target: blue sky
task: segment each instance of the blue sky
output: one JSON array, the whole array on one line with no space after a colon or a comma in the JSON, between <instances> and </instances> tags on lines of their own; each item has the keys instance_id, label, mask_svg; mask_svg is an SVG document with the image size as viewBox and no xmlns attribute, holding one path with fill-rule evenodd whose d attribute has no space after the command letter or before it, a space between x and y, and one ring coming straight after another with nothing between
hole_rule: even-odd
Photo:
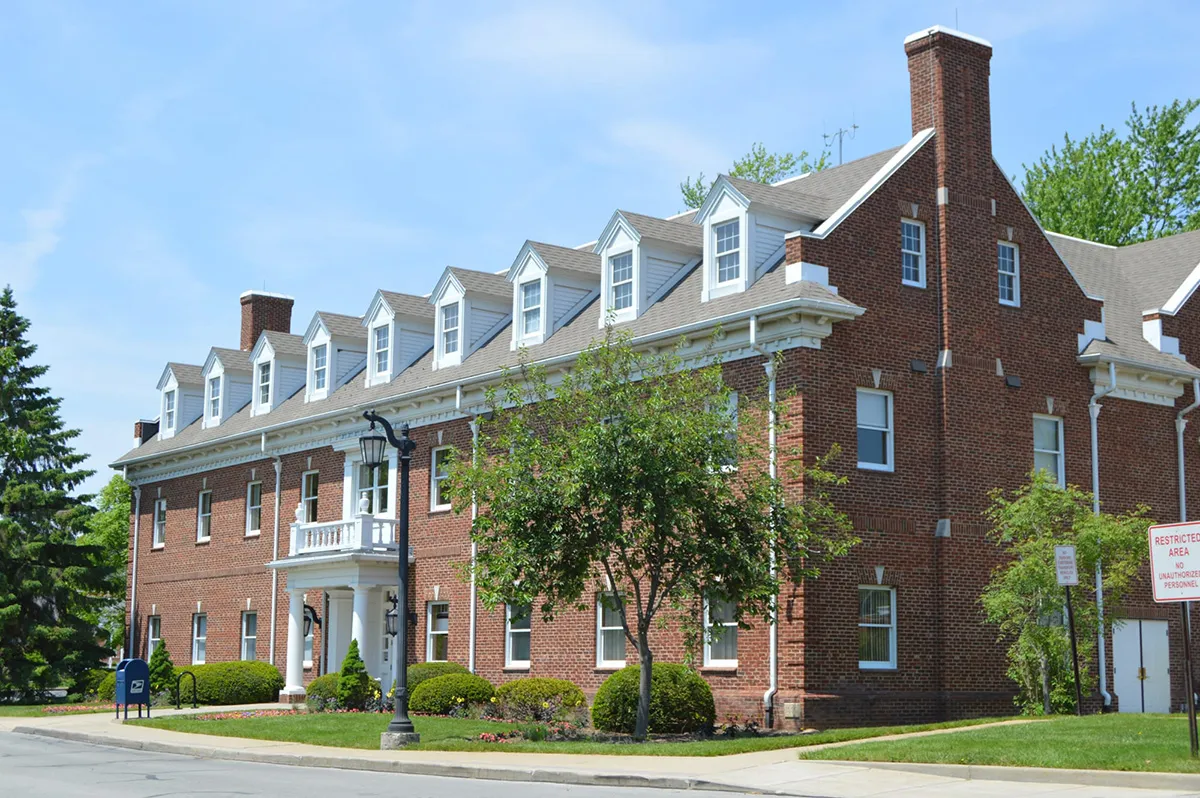
<instances>
[{"instance_id":1,"label":"blue sky","mask_svg":"<svg viewBox=\"0 0 1200 798\"><path fill-rule=\"evenodd\" d=\"M595 238L615 208L666 216L682 209L677 183L691 173L717 174L758 140L771 149L818 150L824 133L857 122L847 160L905 142L911 130L903 36L933 23L955 26L992 41L993 142L998 161L1013 175L1063 136L1121 124L1132 100L1145 105L1200 94L1200 49L1193 45L1200 9L1189 4L1096 2L727 3L557 3L237 2L96 3L14 0L0 16L0 284L12 283L69 424L83 430L80 444L99 473L86 486L95 490L111 474L104 466L129 448L134 419L157 414L156 382L167 360L202 363L211 345L238 346L239 293L262 287L296 296L293 331L301 333L315 309L362 314L376 287L426 294L446 264L494 271L508 267L526 238L576 245Z\"/></svg>"}]
</instances>

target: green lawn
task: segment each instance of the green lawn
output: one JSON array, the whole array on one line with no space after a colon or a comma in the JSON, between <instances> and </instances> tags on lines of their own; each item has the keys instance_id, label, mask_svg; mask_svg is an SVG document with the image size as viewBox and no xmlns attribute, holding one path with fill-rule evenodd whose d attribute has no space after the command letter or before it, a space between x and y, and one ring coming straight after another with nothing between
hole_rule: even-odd
<instances>
[{"instance_id":1,"label":"green lawn","mask_svg":"<svg viewBox=\"0 0 1200 798\"><path fill-rule=\"evenodd\" d=\"M1200 772L1200 761L1190 759L1186 716L1113 714L1057 718L1035 723L995 727L905 740L871 742L799 754L803 759L910 762L1141 771Z\"/></svg>"},{"instance_id":2,"label":"green lawn","mask_svg":"<svg viewBox=\"0 0 1200 798\"><path fill-rule=\"evenodd\" d=\"M64 714L85 714L95 712L113 712L113 705L109 704L78 705L64 704L11 705L3 703L0 707L0 717L33 717L60 716ZM79 706L87 709L73 709L68 712L49 712L45 709L52 706L72 707Z\"/></svg>"},{"instance_id":3,"label":"green lawn","mask_svg":"<svg viewBox=\"0 0 1200 798\"><path fill-rule=\"evenodd\" d=\"M535 753L626 755L713 756L804 746L884 735L993 722L985 719L913 726L843 729L785 737L751 737L680 742L662 742L637 745L599 742L541 742L485 743L477 739L480 733L505 731L514 728L514 724L433 717L414 717L415 728L422 736L420 750L484 751L503 751ZM157 728L184 732L378 750L380 733L385 730L390 719L389 715L320 713L205 721L186 716L136 721Z\"/></svg>"}]
</instances>

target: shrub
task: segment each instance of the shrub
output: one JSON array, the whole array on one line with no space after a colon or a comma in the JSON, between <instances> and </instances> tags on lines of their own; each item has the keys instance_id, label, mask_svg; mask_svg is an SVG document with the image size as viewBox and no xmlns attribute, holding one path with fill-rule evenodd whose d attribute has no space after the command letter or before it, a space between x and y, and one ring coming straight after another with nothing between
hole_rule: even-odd
<instances>
[{"instance_id":1,"label":"shrub","mask_svg":"<svg viewBox=\"0 0 1200 798\"><path fill-rule=\"evenodd\" d=\"M340 676L340 672L331 672L318 677L310 682L306 690L307 698L318 698L327 700L336 698Z\"/></svg>"},{"instance_id":2,"label":"shrub","mask_svg":"<svg viewBox=\"0 0 1200 798\"><path fill-rule=\"evenodd\" d=\"M359 648L357 640L351 640L348 651L343 661L339 675L337 691L337 699L341 708L348 709L363 709L371 695L371 681L359 653Z\"/></svg>"},{"instance_id":3,"label":"shrub","mask_svg":"<svg viewBox=\"0 0 1200 798\"><path fill-rule=\"evenodd\" d=\"M109 671L105 677L101 680L96 689L96 698L101 701L115 702L116 676L116 671Z\"/></svg>"},{"instance_id":4,"label":"shrub","mask_svg":"<svg viewBox=\"0 0 1200 798\"><path fill-rule=\"evenodd\" d=\"M553 719L562 712L586 707L586 699L581 689L569 681L560 679L533 677L517 679L504 684L497 688L496 695L499 713L506 719L525 721L543 721Z\"/></svg>"},{"instance_id":5,"label":"shrub","mask_svg":"<svg viewBox=\"0 0 1200 798\"><path fill-rule=\"evenodd\" d=\"M221 705L270 702L278 699L279 692L284 686L284 680L276 667L266 662L258 661L236 661L185 666L177 669L177 673L190 672L195 675L198 704ZM191 703L193 699L192 679L184 678L180 684L181 702Z\"/></svg>"},{"instance_id":6,"label":"shrub","mask_svg":"<svg viewBox=\"0 0 1200 798\"><path fill-rule=\"evenodd\" d=\"M175 668L171 659L165 640L160 640L152 653L148 664L152 693L157 693L167 690L174 691L176 679Z\"/></svg>"},{"instance_id":7,"label":"shrub","mask_svg":"<svg viewBox=\"0 0 1200 798\"><path fill-rule=\"evenodd\" d=\"M76 696L77 700L86 701L97 697L99 688L112 671L102 668L88 669L76 676L71 686L70 693ZM71 702L70 694L67 702ZM114 676L114 691L115 689L115 674Z\"/></svg>"},{"instance_id":8,"label":"shrub","mask_svg":"<svg viewBox=\"0 0 1200 798\"><path fill-rule=\"evenodd\" d=\"M460 704L482 704L490 701L495 692L493 687L486 679L470 673L451 673L422 681L410 696L409 707L413 712L437 715L445 715Z\"/></svg>"},{"instance_id":9,"label":"shrub","mask_svg":"<svg viewBox=\"0 0 1200 798\"><path fill-rule=\"evenodd\" d=\"M410 697L418 685L429 679L445 675L469 673L468 669L460 664L452 662L426 662L413 664L408 667L406 683Z\"/></svg>"},{"instance_id":10,"label":"shrub","mask_svg":"<svg viewBox=\"0 0 1200 798\"><path fill-rule=\"evenodd\" d=\"M684 733L711 729L715 719L715 706L710 687L699 675L680 664L666 663L655 663L652 670L649 727L651 733ZM593 703L592 716L594 726L599 730L629 733L634 733L639 695L640 666L632 665L619 670L608 677L598 690Z\"/></svg>"}]
</instances>

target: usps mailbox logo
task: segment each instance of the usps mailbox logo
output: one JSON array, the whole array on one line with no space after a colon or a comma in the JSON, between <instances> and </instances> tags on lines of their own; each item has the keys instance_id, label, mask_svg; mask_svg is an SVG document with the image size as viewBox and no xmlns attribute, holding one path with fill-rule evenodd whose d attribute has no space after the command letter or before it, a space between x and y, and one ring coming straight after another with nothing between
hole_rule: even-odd
<instances>
[{"instance_id":1,"label":"usps mailbox logo","mask_svg":"<svg viewBox=\"0 0 1200 798\"><path fill-rule=\"evenodd\" d=\"M131 682L130 693L134 693L134 694L143 692L145 689L145 680L134 680Z\"/></svg>"},{"instance_id":2,"label":"usps mailbox logo","mask_svg":"<svg viewBox=\"0 0 1200 798\"><path fill-rule=\"evenodd\" d=\"M1157 525L1149 528L1150 563L1153 579L1154 601L1163 603L1200 600L1200 522Z\"/></svg>"}]
</instances>

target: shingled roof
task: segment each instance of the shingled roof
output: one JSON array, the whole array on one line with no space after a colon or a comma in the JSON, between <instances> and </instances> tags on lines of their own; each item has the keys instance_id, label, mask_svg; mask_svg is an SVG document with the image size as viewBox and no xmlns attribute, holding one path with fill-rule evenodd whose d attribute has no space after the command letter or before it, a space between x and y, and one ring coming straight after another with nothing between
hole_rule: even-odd
<instances>
[{"instance_id":1,"label":"shingled roof","mask_svg":"<svg viewBox=\"0 0 1200 798\"><path fill-rule=\"evenodd\" d=\"M590 276L598 276L600 272L600 256L589 250L581 250L542 242L528 241L531 247L548 267L576 272Z\"/></svg>"},{"instance_id":2,"label":"shingled roof","mask_svg":"<svg viewBox=\"0 0 1200 798\"><path fill-rule=\"evenodd\" d=\"M271 330L265 330L262 334L277 355L304 358L308 357L302 336Z\"/></svg>"},{"instance_id":3,"label":"shingled roof","mask_svg":"<svg viewBox=\"0 0 1200 798\"><path fill-rule=\"evenodd\" d=\"M455 267L448 267L450 271L467 292L477 292L495 296L510 297L513 289L504 275Z\"/></svg>"},{"instance_id":4,"label":"shingled roof","mask_svg":"<svg viewBox=\"0 0 1200 798\"><path fill-rule=\"evenodd\" d=\"M666 242L697 250L702 249L703 239L703 229L693 221L695 215L694 211L673 219L663 219L626 211L619 212L642 237Z\"/></svg>"},{"instance_id":5,"label":"shingled roof","mask_svg":"<svg viewBox=\"0 0 1200 798\"><path fill-rule=\"evenodd\" d=\"M410 294L381 290L380 293L383 299L394 313L431 319L435 316L434 310L427 296L418 296Z\"/></svg>"},{"instance_id":6,"label":"shingled roof","mask_svg":"<svg viewBox=\"0 0 1200 798\"><path fill-rule=\"evenodd\" d=\"M362 324L363 320L361 316L352 316L341 314L318 311L317 315L331 335L365 339L368 334Z\"/></svg>"}]
</instances>

